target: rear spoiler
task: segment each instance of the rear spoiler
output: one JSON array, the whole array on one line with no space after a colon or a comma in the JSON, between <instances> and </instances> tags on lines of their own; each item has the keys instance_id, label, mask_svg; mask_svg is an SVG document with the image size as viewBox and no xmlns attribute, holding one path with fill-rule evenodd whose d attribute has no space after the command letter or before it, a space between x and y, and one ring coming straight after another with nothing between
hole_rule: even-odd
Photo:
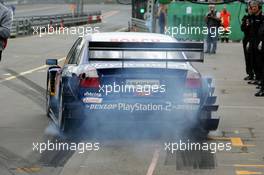
<instances>
[{"instance_id":1,"label":"rear spoiler","mask_svg":"<svg viewBox=\"0 0 264 175\"><path fill-rule=\"evenodd\" d=\"M169 62L167 61L174 62L203 62L204 60L204 46L203 42L100 42L90 41L88 47L90 52L91 51L144 51L150 51L171 52L198 52L200 53L200 57L196 59L191 58L183 59L176 58L174 59L168 58L170 59L162 58L151 59L133 58L123 58L125 57L119 58L89 58L90 61L143 61L164 62Z\"/></svg>"}]
</instances>

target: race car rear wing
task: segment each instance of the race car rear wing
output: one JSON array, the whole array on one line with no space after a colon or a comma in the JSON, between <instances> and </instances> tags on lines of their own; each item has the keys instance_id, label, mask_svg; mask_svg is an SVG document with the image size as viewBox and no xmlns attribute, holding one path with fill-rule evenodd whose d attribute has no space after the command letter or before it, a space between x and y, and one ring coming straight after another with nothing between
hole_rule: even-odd
<instances>
[{"instance_id":1,"label":"race car rear wing","mask_svg":"<svg viewBox=\"0 0 264 175\"><path fill-rule=\"evenodd\" d=\"M89 61L141 61L164 62L204 62L204 46L203 42L101 42L89 41ZM195 58L188 56L189 52L197 52L201 55ZM180 54L179 53L183 52L187 55L185 58L182 54L176 57L175 53ZM141 53L147 53L145 57L140 57L144 54ZM96 52L102 54L98 54L90 54ZM127 56L127 52L129 52L131 56ZM152 53L155 53L155 59L152 55ZM106 54L109 53L116 53L114 54ZM151 56L148 58L147 58L149 54ZM158 56L160 53L160 57Z\"/></svg>"}]
</instances>

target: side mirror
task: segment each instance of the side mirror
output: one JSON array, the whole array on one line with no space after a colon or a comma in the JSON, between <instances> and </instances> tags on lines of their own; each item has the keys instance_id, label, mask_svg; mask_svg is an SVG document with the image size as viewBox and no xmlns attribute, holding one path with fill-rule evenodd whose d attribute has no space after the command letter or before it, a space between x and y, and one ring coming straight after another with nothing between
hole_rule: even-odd
<instances>
[{"instance_id":1,"label":"side mirror","mask_svg":"<svg viewBox=\"0 0 264 175\"><path fill-rule=\"evenodd\" d=\"M49 66L54 65L58 65L58 63L57 59L47 59L46 61L46 65L51 65Z\"/></svg>"}]
</instances>

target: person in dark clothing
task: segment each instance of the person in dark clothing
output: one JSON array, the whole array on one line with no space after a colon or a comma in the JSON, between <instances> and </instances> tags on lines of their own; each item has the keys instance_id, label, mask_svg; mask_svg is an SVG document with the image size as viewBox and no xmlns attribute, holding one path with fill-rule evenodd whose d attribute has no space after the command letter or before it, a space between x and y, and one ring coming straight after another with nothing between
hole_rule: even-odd
<instances>
[{"instance_id":1,"label":"person in dark clothing","mask_svg":"<svg viewBox=\"0 0 264 175\"><path fill-rule=\"evenodd\" d=\"M159 8L158 15L158 19L160 31L161 34L164 34L166 23L166 12L167 14L166 9L166 5L162 4L161 3Z\"/></svg>"},{"instance_id":2,"label":"person in dark clothing","mask_svg":"<svg viewBox=\"0 0 264 175\"><path fill-rule=\"evenodd\" d=\"M249 41L247 44L246 49L249 51L250 59L252 63L252 67L255 74L255 80L248 82L250 84L259 85L261 77L261 67L258 60L261 53L260 52L258 49L258 45L260 41L259 34L259 32L260 26L263 20L263 16L262 14L260 2L254 0L249 2L249 7L252 14L249 19L249 24L248 22L249 30Z\"/></svg>"},{"instance_id":3,"label":"person in dark clothing","mask_svg":"<svg viewBox=\"0 0 264 175\"><path fill-rule=\"evenodd\" d=\"M207 40L206 38L207 45L207 49L205 53L209 53L214 54L216 53L217 46L218 32L218 28L220 27L221 23L220 17L220 13L215 10L215 5L209 5L209 13L206 15L205 20L205 21L207 25L208 31ZM212 51L211 49L211 45L213 46Z\"/></svg>"},{"instance_id":4,"label":"person in dark clothing","mask_svg":"<svg viewBox=\"0 0 264 175\"><path fill-rule=\"evenodd\" d=\"M259 44L258 45L258 49L260 53L259 54L257 58L257 62L260 66L260 83L259 87L256 87L260 89L255 95L255 96L259 97L263 97L264 95L264 19L263 19L259 29L258 33L260 40Z\"/></svg>"},{"instance_id":5,"label":"person in dark clothing","mask_svg":"<svg viewBox=\"0 0 264 175\"><path fill-rule=\"evenodd\" d=\"M10 31L12 22L12 15L9 9L4 5L2 0L0 0L0 62L2 57L2 52L5 48L7 43L7 39L8 39L10 35Z\"/></svg>"},{"instance_id":6,"label":"person in dark clothing","mask_svg":"<svg viewBox=\"0 0 264 175\"><path fill-rule=\"evenodd\" d=\"M250 56L248 51L247 48L246 48L249 41L249 29L250 31L249 25L249 21L251 16L251 12L249 6L246 10L247 14L242 19L241 29L244 34L243 43L243 47L244 55L246 66L246 72L248 76L245 77L244 80L254 80L254 74L252 66L252 61L250 60Z\"/></svg>"}]
</instances>

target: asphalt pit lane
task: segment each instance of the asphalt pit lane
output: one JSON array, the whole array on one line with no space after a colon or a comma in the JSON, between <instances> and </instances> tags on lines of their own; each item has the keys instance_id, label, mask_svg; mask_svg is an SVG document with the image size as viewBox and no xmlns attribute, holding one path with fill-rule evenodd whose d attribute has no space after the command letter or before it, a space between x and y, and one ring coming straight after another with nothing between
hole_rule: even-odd
<instances>
[{"instance_id":1,"label":"asphalt pit lane","mask_svg":"<svg viewBox=\"0 0 264 175\"><path fill-rule=\"evenodd\" d=\"M167 152L166 157L164 164L168 166L175 166L176 164L176 170L181 170L200 169L212 169L216 168L216 161L215 154L213 154L209 151L195 150L189 150L187 151L177 151L174 153Z\"/></svg>"},{"instance_id":2,"label":"asphalt pit lane","mask_svg":"<svg viewBox=\"0 0 264 175\"><path fill-rule=\"evenodd\" d=\"M34 90L24 86L25 85L21 85L15 82L7 81L6 82L2 82L1 84L12 90L25 97L29 99L39 106L42 110L45 106L45 101L43 97L37 92Z\"/></svg>"},{"instance_id":3,"label":"asphalt pit lane","mask_svg":"<svg viewBox=\"0 0 264 175\"><path fill-rule=\"evenodd\" d=\"M1 174L6 172L6 174L12 174L19 173L15 170L17 170L17 167L32 167L36 165L31 161L28 161L31 159L25 159L17 155L2 147L0 147L0 166Z\"/></svg>"},{"instance_id":4,"label":"asphalt pit lane","mask_svg":"<svg viewBox=\"0 0 264 175\"><path fill-rule=\"evenodd\" d=\"M75 151L68 149L58 149L54 148L57 146L52 146L54 147L49 147L54 149L48 149L44 150L41 154L40 152L35 152L38 154L40 154L40 156L37 162L37 164L42 166L49 167L63 167L66 163L72 156L75 152ZM67 139L62 139L59 137L55 137L51 139L47 138L46 139L43 143L53 143L54 145L57 144L57 145L62 144L66 145L67 144L69 145L73 143L78 143L78 141ZM67 146L63 147L61 148L67 148L65 147Z\"/></svg>"},{"instance_id":5,"label":"asphalt pit lane","mask_svg":"<svg viewBox=\"0 0 264 175\"><path fill-rule=\"evenodd\" d=\"M40 86L36 83L29 79L24 76L21 75L17 72L11 69L5 69L5 71L7 71L10 75L18 77L17 78L17 79L29 86L41 94L42 97L45 97L46 89Z\"/></svg>"},{"instance_id":6,"label":"asphalt pit lane","mask_svg":"<svg viewBox=\"0 0 264 175\"><path fill-rule=\"evenodd\" d=\"M176 154L176 169L179 170L190 169L188 168L195 169L214 169L216 166L215 159L215 155L213 154L209 151L181 151L177 153Z\"/></svg>"},{"instance_id":7,"label":"asphalt pit lane","mask_svg":"<svg viewBox=\"0 0 264 175\"><path fill-rule=\"evenodd\" d=\"M239 128L234 128L224 129L226 130L222 131L222 135L225 137L240 137L244 139L254 139L256 138L255 129L250 127L241 127Z\"/></svg>"},{"instance_id":8,"label":"asphalt pit lane","mask_svg":"<svg viewBox=\"0 0 264 175\"><path fill-rule=\"evenodd\" d=\"M25 97L31 100L35 103L41 108L43 109L45 106L45 94L46 90L42 87L40 86L36 83L29 79L24 76L20 75L16 72L10 69L4 69L13 76L17 76L18 81L19 80L27 86L25 86L16 82L8 81L3 81L1 84L12 90Z\"/></svg>"},{"instance_id":9,"label":"asphalt pit lane","mask_svg":"<svg viewBox=\"0 0 264 175\"><path fill-rule=\"evenodd\" d=\"M41 142L39 142L33 143L33 151L30 155L28 159L33 160L34 160L34 164L43 167L52 167L54 168L59 167L63 167L76 151L76 150L69 149L72 144L76 145L81 142L80 138L75 136L71 135L62 134L62 132L60 132L58 127L52 122L50 122L50 123L43 133L45 133ZM39 147L34 148L36 144Z\"/></svg>"},{"instance_id":10,"label":"asphalt pit lane","mask_svg":"<svg viewBox=\"0 0 264 175\"><path fill-rule=\"evenodd\" d=\"M219 150L216 149L218 142L214 142L209 140L206 138L201 136L198 131L194 132L191 130L189 130L193 132L190 132L183 137L182 137L178 140L174 140L174 142L170 142L171 146L169 147L171 148L166 150L166 155L164 163L165 166L176 166L176 171L185 171L201 169L202 170L215 169L217 165L216 162L216 154ZM191 146L194 145L196 146Z\"/></svg>"}]
</instances>

